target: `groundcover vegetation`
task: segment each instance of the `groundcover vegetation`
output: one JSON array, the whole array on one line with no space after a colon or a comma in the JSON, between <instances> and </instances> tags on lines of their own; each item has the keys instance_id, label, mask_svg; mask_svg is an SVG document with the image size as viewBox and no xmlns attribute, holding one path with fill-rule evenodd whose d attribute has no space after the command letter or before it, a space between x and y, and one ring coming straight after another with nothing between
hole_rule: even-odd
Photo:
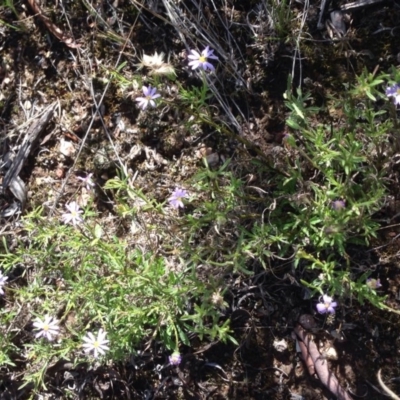
<instances>
[{"instance_id":1,"label":"groundcover vegetation","mask_svg":"<svg viewBox=\"0 0 400 400\"><path fill-rule=\"evenodd\" d=\"M338 29L329 10L323 15L324 29L317 29L320 5L282 0L246 1L145 0L40 2L3 0L0 11L1 230L0 275L0 398L261 399L387 398L397 392L400 308L398 302L399 135L400 77L396 34L400 23L400 8L394 1L370 6L346 7L342 1L332 5L344 21L345 31Z\"/></svg>"}]
</instances>

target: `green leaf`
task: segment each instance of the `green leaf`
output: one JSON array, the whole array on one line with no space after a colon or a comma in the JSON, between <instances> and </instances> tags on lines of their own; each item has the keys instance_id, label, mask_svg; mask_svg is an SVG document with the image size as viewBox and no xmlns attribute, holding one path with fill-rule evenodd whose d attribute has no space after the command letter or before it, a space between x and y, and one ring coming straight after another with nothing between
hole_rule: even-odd
<instances>
[{"instance_id":1,"label":"green leaf","mask_svg":"<svg viewBox=\"0 0 400 400\"><path fill-rule=\"evenodd\" d=\"M366 94L372 101L376 101L376 99L368 89L366 92Z\"/></svg>"},{"instance_id":2,"label":"green leaf","mask_svg":"<svg viewBox=\"0 0 400 400\"><path fill-rule=\"evenodd\" d=\"M94 234L97 239L101 239L102 235L103 235L103 231L101 226L98 224L97 223L94 230Z\"/></svg>"},{"instance_id":3,"label":"green leaf","mask_svg":"<svg viewBox=\"0 0 400 400\"><path fill-rule=\"evenodd\" d=\"M297 122L292 119L288 119L286 122L287 125L293 129L298 130L302 129L301 128L301 127Z\"/></svg>"},{"instance_id":4,"label":"green leaf","mask_svg":"<svg viewBox=\"0 0 400 400\"><path fill-rule=\"evenodd\" d=\"M292 103L293 107L298 115L299 116L304 120L305 118L303 113L298 106L294 103L293 104Z\"/></svg>"}]
</instances>

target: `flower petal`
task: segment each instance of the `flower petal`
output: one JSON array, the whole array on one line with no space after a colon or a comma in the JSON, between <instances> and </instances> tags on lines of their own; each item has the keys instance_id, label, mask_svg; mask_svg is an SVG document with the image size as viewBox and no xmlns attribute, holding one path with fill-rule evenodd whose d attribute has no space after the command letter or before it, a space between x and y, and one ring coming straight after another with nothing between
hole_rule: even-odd
<instances>
[{"instance_id":1,"label":"flower petal","mask_svg":"<svg viewBox=\"0 0 400 400\"><path fill-rule=\"evenodd\" d=\"M209 46L205 46L207 47L201 52L202 56L207 57L208 57L209 53Z\"/></svg>"},{"instance_id":2,"label":"flower petal","mask_svg":"<svg viewBox=\"0 0 400 400\"><path fill-rule=\"evenodd\" d=\"M332 298L327 295L323 295L323 302L325 303L329 303L329 305L332 301Z\"/></svg>"},{"instance_id":3,"label":"flower petal","mask_svg":"<svg viewBox=\"0 0 400 400\"><path fill-rule=\"evenodd\" d=\"M144 96L148 96L149 94L149 87L145 86L143 86L142 89Z\"/></svg>"},{"instance_id":4,"label":"flower petal","mask_svg":"<svg viewBox=\"0 0 400 400\"><path fill-rule=\"evenodd\" d=\"M95 342L96 340L94 336L90 331L89 333L88 331L87 336L83 337L83 341L87 342L85 343Z\"/></svg>"},{"instance_id":5,"label":"flower petal","mask_svg":"<svg viewBox=\"0 0 400 400\"><path fill-rule=\"evenodd\" d=\"M154 96L157 90L155 87L151 88L150 86L149 90L150 88L150 92L149 96L152 97Z\"/></svg>"},{"instance_id":6,"label":"flower petal","mask_svg":"<svg viewBox=\"0 0 400 400\"><path fill-rule=\"evenodd\" d=\"M195 59L197 59L201 57L201 56L202 55L195 50L191 50L191 52L192 54L188 56L188 58Z\"/></svg>"},{"instance_id":7,"label":"flower petal","mask_svg":"<svg viewBox=\"0 0 400 400\"><path fill-rule=\"evenodd\" d=\"M105 338L107 334L107 332L102 329L100 329L98 333L97 341L101 343Z\"/></svg>"},{"instance_id":8,"label":"flower petal","mask_svg":"<svg viewBox=\"0 0 400 400\"><path fill-rule=\"evenodd\" d=\"M322 303L318 303L316 306L318 312L322 314L326 313L327 311L327 310L324 304Z\"/></svg>"}]
</instances>

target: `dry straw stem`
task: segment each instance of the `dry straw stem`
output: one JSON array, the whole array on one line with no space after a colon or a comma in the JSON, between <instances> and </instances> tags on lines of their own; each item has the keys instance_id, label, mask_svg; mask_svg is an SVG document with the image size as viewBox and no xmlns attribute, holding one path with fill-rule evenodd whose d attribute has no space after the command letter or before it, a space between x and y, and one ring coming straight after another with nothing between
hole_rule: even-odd
<instances>
[{"instance_id":1,"label":"dry straw stem","mask_svg":"<svg viewBox=\"0 0 400 400\"><path fill-rule=\"evenodd\" d=\"M99 117L106 135L112 146L118 160L119 160L121 169L127 174L126 169L116 150L110 134L105 124L100 111L104 99L111 83L110 79L106 85L98 102L94 101L95 109L80 145L77 155L63 182L58 196L55 200L52 208L50 214L51 215L55 212L57 204L64 192L64 189L73 171L83 149L95 120L97 116ZM130 41L131 36L136 24L133 24L122 46L115 64L115 69L120 63L121 57L124 52L126 47ZM93 76L91 69L92 69L92 62L88 57L87 62L91 70L85 74L88 81L91 93L93 99L96 99L95 92L93 85L93 80L89 77ZM78 59L80 59L84 56L78 47Z\"/></svg>"},{"instance_id":2,"label":"dry straw stem","mask_svg":"<svg viewBox=\"0 0 400 400\"><path fill-rule=\"evenodd\" d=\"M381 375L381 369L380 369L377 374L378 381L382 388L387 394L390 398L396 400L400 400L400 397L399 397L390 389L386 386L382 380Z\"/></svg>"}]
</instances>

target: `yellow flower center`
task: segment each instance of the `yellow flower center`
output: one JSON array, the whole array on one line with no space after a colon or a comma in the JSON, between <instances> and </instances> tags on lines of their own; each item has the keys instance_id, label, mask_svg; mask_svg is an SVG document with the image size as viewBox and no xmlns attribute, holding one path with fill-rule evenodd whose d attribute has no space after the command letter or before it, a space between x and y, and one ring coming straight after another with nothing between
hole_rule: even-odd
<instances>
[{"instance_id":1,"label":"yellow flower center","mask_svg":"<svg viewBox=\"0 0 400 400\"><path fill-rule=\"evenodd\" d=\"M42 328L44 331L48 331L49 330L49 326L50 325L46 324L42 326L44 327Z\"/></svg>"},{"instance_id":2,"label":"yellow flower center","mask_svg":"<svg viewBox=\"0 0 400 400\"><path fill-rule=\"evenodd\" d=\"M202 63L203 63L207 61L207 58L203 55L199 57L199 61Z\"/></svg>"},{"instance_id":3,"label":"yellow flower center","mask_svg":"<svg viewBox=\"0 0 400 400\"><path fill-rule=\"evenodd\" d=\"M97 340L93 342L93 346L94 348L98 348L100 345L100 344Z\"/></svg>"}]
</instances>

